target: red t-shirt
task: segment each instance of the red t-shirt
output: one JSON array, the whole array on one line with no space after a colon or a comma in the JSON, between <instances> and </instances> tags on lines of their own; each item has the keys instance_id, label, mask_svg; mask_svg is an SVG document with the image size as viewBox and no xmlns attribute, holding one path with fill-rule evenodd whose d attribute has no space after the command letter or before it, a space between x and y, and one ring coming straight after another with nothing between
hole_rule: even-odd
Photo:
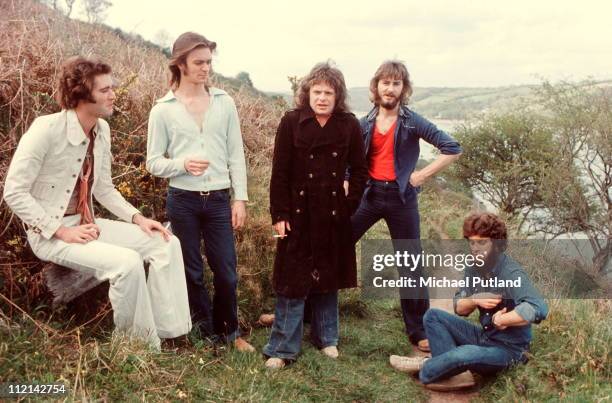
<instances>
[{"instance_id":1,"label":"red t-shirt","mask_svg":"<svg viewBox=\"0 0 612 403\"><path fill-rule=\"evenodd\" d=\"M396 176L394 166L394 136L397 120L396 120L386 133L380 133L377 126L375 128L371 143L369 155L369 173L370 177L377 180L392 181L396 179Z\"/></svg>"}]
</instances>

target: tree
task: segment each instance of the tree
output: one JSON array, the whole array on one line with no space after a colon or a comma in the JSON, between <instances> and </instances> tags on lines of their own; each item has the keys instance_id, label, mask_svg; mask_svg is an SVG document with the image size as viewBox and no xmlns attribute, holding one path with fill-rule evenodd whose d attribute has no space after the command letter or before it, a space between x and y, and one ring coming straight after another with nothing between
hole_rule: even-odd
<instances>
[{"instance_id":1,"label":"tree","mask_svg":"<svg viewBox=\"0 0 612 403\"><path fill-rule=\"evenodd\" d=\"M109 0L83 0L83 9L89 22L92 23L99 23L103 21L106 17L106 12L109 7L112 6L112 2Z\"/></svg>"},{"instance_id":2,"label":"tree","mask_svg":"<svg viewBox=\"0 0 612 403\"><path fill-rule=\"evenodd\" d=\"M65 0L66 6L66 15L69 19L72 12L74 4L76 0Z\"/></svg>"},{"instance_id":3,"label":"tree","mask_svg":"<svg viewBox=\"0 0 612 403\"><path fill-rule=\"evenodd\" d=\"M451 173L466 186L470 187L512 219L519 219L519 231L530 215L543 204L541 192L543 179L548 171L554 166L555 149L551 132L536 115L526 112L514 112L484 117L472 123L461 125L455 133L464 150L462 156L452 167Z\"/></svg>"},{"instance_id":4,"label":"tree","mask_svg":"<svg viewBox=\"0 0 612 403\"><path fill-rule=\"evenodd\" d=\"M164 53L168 56L171 54L171 48L173 41L171 36L169 32L162 28L157 31L154 36L152 42L161 47Z\"/></svg>"},{"instance_id":5,"label":"tree","mask_svg":"<svg viewBox=\"0 0 612 403\"><path fill-rule=\"evenodd\" d=\"M249 73L242 71L244 72L239 72L236 76L236 78L247 86L252 88L253 86L252 79L251 81Z\"/></svg>"},{"instance_id":6,"label":"tree","mask_svg":"<svg viewBox=\"0 0 612 403\"><path fill-rule=\"evenodd\" d=\"M287 76L288 80L290 83L294 98L297 97L297 93L299 88L299 84L301 79L297 76Z\"/></svg>"},{"instance_id":7,"label":"tree","mask_svg":"<svg viewBox=\"0 0 612 403\"><path fill-rule=\"evenodd\" d=\"M547 119L554 132L555 141L558 145L555 168L545 179L544 202L547 206L549 212L539 223L542 231L553 235L580 232L586 235L594 252L593 263L600 272L604 271L611 260L612 251L612 86L599 86L592 82L575 83L562 82L555 85L545 81L539 91L541 102L549 113Z\"/></svg>"}]
</instances>

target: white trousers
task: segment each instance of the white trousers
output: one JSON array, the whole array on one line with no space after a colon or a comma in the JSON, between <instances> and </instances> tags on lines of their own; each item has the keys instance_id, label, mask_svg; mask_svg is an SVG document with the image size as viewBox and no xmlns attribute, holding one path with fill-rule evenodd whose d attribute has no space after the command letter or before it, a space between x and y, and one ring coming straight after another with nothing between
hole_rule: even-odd
<instances>
[{"instance_id":1,"label":"white trousers","mask_svg":"<svg viewBox=\"0 0 612 403\"><path fill-rule=\"evenodd\" d=\"M110 280L109 298L114 312L114 323L118 330L146 340L155 348L159 349L161 338L174 338L188 333L191 328L191 322L183 261L179 240L174 235L167 243L158 232L152 238L134 224L104 219L95 219L96 224L101 228L99 238L86 244L67 243L55 238L48 240L29 231L29 240L34 253L42 260L52 262L76 270L89 273L101 280ZM79 225L80 215L66 217L62 220L65 227ZM145 278L143 261L147 261L149 265L148 278Z\"/></svg>"}]
</instances>

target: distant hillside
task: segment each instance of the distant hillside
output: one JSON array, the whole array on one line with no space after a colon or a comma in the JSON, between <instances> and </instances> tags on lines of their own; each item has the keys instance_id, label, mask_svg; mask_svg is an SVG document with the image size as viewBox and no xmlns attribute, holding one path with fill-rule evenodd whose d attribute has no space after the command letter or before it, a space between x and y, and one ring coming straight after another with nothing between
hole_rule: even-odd
<instances>
[{"instance_id":1,"label":"distant hillside","mask_svg":"<svg viewBox=\"0 0 612 403\"><path fill-rule=\"evenodd\" d=\"M450 119L461 120L476 113L485 112L493 110L503 110L518 104L524 99L533 96L533 90L536 86L514 86L510 87L471 88L427 87L416 87L410 101L410 107L431 119ZM355 111L368 111L372 106L368 98L368 88L363 87L349 89L351 105Z\"/></svg>"},{"instance_id":2,"label":"distant hillside","mask_svg":"<svg viewBox=\"0 0 612 403\"><path fill-rule=\"evenodd\" d=\"M535 96L534 90L538 88L538 85L519 85L503 87L478 87L474 88L464 87L416 87L410 101L410 107L416 111L432 119L462 120L479 113L495 111L503 111L517 106ZM355 87L349 89L349 102L354 112L365 112L370 110L372 105L368 99L368 87ZM612 87L612 80L597 81L597 85ZM283 97L288 103L292 104L292 96L286 92Z\"/></svg>"}]
</instances>

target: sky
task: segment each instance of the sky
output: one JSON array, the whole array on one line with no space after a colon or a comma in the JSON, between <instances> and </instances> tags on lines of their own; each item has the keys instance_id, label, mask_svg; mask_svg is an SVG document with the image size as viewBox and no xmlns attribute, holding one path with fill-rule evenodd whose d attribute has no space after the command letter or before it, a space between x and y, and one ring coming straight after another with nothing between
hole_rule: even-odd
<instances>
[{"instance_id":1,"label":"sky","mask_svg":"<svg viewBox=\"0 0 612 403\"><path fill-rule=\"evenodd\" d=\"M559 0L540 0L504 2L492 0L432 1L372 1L314 0L310 1L148 0L113 0L105 21L110 26L138 34L149 40L156 40L164 30L171 40L186 31L195 31L218 43L217 52L213 61L214 69L225 76L233 76L242 71L248 72L255 86L264 91L290 91L287 76L304 76L316 62L332 59L344 74L348 87L365 87L380 63L386 59L397 58L405 62L415 86L456 87L504 86L539 83L544 78L555 81L560 79L579 80L587 78L612 79L612 2L592 0L575 1Z\"/></svg>"}]
</instances>

